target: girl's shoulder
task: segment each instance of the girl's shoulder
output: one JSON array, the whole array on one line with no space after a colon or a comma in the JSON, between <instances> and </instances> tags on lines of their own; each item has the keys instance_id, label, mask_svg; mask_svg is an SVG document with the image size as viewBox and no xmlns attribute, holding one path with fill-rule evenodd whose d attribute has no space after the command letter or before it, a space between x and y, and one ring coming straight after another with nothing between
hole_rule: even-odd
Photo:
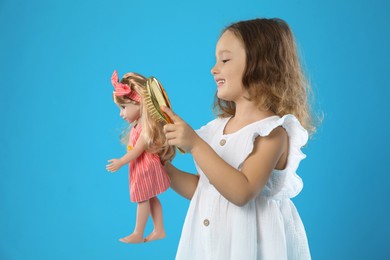
<instances>
[{"instance_id":1,"label":"girl's shoulder","mask_svg":"<svg viewBox=\"0 0 390 260\"><path fill-rule=\"evenodd\" d=\"M281 126L286 132L291 142L298 147L302 147L307 144L308 138L308 131L301 125L299 121L293 114L288 114L281 117L277 116L273 116L256 122L247 127L247 134L252 135L252 140L258 136L264 137L269 136L272 131Z\"/></svg>"},{"instance_id":2,"label":"girl's shoulder","mask_svg":"<svg viewBox=\"0 0 390 260\"><path fill-rule=\"evenodd\" d=\"M308 131L301 125L299 121L293 114L288 114L281 117L275 116L263 121L259 121L257 125L256 124L249 130L248 137L249 135L248 145L245 152L250 153L253 148L254 141L258 136L263 137L269 136L272 131L279 127L282 127L288 135L289 149L289 156L287 169L295 171L298 167L300 161L306 157L305 154L302 153L301 148L307 144L308 138Z\"/></svg>"},{"instance_id":3,"label":"girl's shoulder","mask_svg":"<svg viewBox=\"0 0 390 260\"><path fill-rule=\"evenodd\" d=\"M308 131L303 127L299 121L295 116L291 114L287 114L282 117L276 122L276 126L282 126L286 131L289 137L293 143L299 147L303 147L307 143L309 135L308 136Z\"/></svg>"},{"instance_id":4,"label":"girl's shoulder","mask_svg":"<svg viewBox=\"0 0 390 260\"><path fill-rule=\"evenodd\" d=\"M281 126L286 130L289 136L296 136L302 139L300 143L306 143L308 137L308 133L306 129L301 125L299 121L293 114L288 114L281 117L277 116L272 116L254 123L251 128L261 136L267 136L276 128Z\"/></svg>"}]
</instances>

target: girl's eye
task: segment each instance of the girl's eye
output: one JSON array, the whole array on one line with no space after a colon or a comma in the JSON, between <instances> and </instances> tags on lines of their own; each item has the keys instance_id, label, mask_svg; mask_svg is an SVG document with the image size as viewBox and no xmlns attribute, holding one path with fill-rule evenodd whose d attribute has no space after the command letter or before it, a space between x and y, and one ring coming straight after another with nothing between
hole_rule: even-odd
<instances>
[{"instance_id":1,"label":"girl's eye","mask_svg":"<svg viewBox=\"0 0 390 260\"><path fill-rule=\"evenodd\" d=\"M229 61L229 59L226 59L222 60L223 63L225 63Z\"/></svg>"},{"instance_id":2,"label":"girl's eye","mask_svg":"<svg viewBox=\"0 0 390 260\"><path fill-rule=\"evenodd\" d=\"M123 109L127 108L125 106L121 106L122 110Z\"/></svg>"}]
</instances>

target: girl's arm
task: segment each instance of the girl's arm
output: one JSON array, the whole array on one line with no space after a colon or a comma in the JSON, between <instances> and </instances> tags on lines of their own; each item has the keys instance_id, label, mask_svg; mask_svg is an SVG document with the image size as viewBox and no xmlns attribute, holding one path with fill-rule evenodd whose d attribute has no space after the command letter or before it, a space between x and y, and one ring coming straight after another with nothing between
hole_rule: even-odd
<instances>
[{"instance_id":1,"label":"girl's arm","mask_svg":"<svg viewBox=\"0 0 390 260\"><path fill-rule=\"evenodd\" d=\"M288 141L286 132L282 128L278 127L267 136L256 138L252 152L245 161L240 171L234 168L227 163L202 139L179 117L170 110L164 108L164 110L173 120L175 124L169 124L164 127L168 141L170 145L175 145L191 153L197 163L217 190L229 201L239 206L243 206L260 192L265 185L272 171L276 166L279 159L287 149Z\"/></svg>"},{"instance_id":2,"label":"girl's arm","mask_svg":"<svg viewBox=\"0 0 390 260\"><path fill-rule=\"evenodd\" d=\"M131 161L137 158L145 151L146 147L146 143L142 135L143 134L141 134L137 141L137 142L134 148L130 150L123 156L119 159L112 159L107 161L111 163L106 166L106 169L110 172L115 172L120 169L123 165L127 164Z\"/></svg>"},{"instance_id":3,"label":"girl's arm","mask_svg":"<svg viewBox=\"0 0 390 260\"><path fill-rule=\"evenodd\" d=\"M199 176L182 171L173 166L170 162L167 162L164 166L164 167L168 174L170 178L171 182L171 188L184 197L191 200L194 193L197 186L199 180Z\"/></svg>"}]
</instances>

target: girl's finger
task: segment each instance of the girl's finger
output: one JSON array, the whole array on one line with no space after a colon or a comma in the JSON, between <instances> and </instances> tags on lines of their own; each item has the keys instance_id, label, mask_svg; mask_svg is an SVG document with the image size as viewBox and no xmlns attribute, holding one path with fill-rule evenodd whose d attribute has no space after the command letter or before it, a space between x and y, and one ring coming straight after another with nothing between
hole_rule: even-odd
<instances>
[{"instance_id":1,"label":"girl's finger","mask_svg":"<svg viewBox=\"0 0 390 260\"><path fill-rule=\"evenodd\" d=\"M176 125L171 124L168 124L164 125L163 129L166 134L169 132L174 132L176 127L174 126Z\"/></svg>"},{"instance_id":2,"label":"girl's finger","mask_svg":"<svg viewBox=\"0 0 390 260\"><path fill-rule=\"evenodd\" d=\"M166 133L165 137L166 137L167 140L171 140L176 139L176 135L173 133Z\"/></svg>"}]
</instances>

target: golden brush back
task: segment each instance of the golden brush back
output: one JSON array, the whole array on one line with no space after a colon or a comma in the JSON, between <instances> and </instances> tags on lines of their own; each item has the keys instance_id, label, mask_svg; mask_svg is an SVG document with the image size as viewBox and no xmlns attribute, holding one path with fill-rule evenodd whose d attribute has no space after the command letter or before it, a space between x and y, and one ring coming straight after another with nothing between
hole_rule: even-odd
<instances>
[{"instance_id":1,"label":"golden brush back","mask_svg":"<svg viewBox=\"0 0 390 260\"><path fill-rule=\"evenodd\" d=\"M147 91L147 96L146 94L145 100L147 107L153 118L159 121L172 124L173 122L171 119L166 113L161 110L161 106L165 106L171 109L171 105L168 97L162 85L155 77L151 76L151 77L147 79L146 87ZM180 153L186 153L178 147L177 147Z\"/></svg>"}]
</instances>

